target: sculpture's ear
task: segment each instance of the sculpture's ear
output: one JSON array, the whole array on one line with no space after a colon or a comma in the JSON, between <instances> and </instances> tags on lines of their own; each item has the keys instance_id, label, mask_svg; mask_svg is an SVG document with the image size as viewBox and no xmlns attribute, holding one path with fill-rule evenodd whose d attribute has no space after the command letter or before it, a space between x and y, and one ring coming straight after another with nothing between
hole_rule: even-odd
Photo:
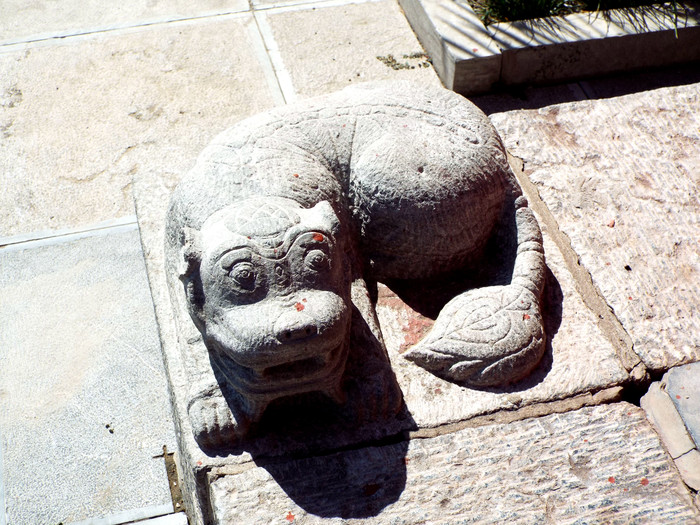
<instances>
[{"instance_id":1,"label":"sculpture's ear","mask_svg":"<svg viewBox=\"0 0 700 525\"><path fill-rule=\"evenodd\" d=\"M188 309L191 316L198 328L202 331L204 326L204 317L203 313L204 301L204 297L200 273L200 267L202 256L200 238L200 231L185 226L184 231L184 242L181 249L178 271L180 281L183 283Z\"/></svg>"}]
</instances>

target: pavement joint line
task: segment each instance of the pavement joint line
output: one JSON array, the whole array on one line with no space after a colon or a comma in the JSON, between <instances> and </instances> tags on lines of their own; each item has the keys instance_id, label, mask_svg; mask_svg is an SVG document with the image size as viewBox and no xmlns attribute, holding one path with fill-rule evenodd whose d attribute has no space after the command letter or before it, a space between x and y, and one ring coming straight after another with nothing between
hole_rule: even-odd
<instances>
[{"instance_id":1,"label":"pavement joint line","mask_svg":"<svg viewBox=\"0 0 700 525\"><path fill-rule=\"evenodd\" d=\"M159 517L175 513L171 503L155 505L119 512L107 516L96 518L90 518L83 520L69 523L66 525L119 525L136 522L152 518Z\"/></svg>"},{"instance_id":2,"label":"pavement joint line","mask_svg":"<svg viewBox=\"0 0 700 525\"><path fill-rule=\"evenodd\" d=\"M409 439L428 439L457 432L469 428L476 428L489 426L509 424L520 421L542 417L554 414L562 414L577 411L586 407L617 403L622 400L623 386L612 386L601 390L584 392L566 398L537 402L525 405L521 405L511 409L499 409L493 412L454 422L440 424L434 427L427 427L416 430L409 431Z\"/></svg>"},{"instance_id":3,"label":"pavement joint line","mask_svg":"<svg viewBox=\"0 0 700 525\"><path fill-rule=\"evenodd\" d=\"M39 34L17 39L11 39L0 42L0 53L8 53L30 47L55 44L65 40L71 40L90 37L103 34L126 34L155 26L163 26L171 24L186 24L217 19L239 18L260 11L285 12L291 11L312 10L318 8L335 7L354 4L375 3L383 0L303 0L292 4L283 2L266 5L249 5L247 9L208 13L189 17L170 17L156 18L139 22L132 22L88 29Z\"/></svg>"},{"instance_id":4,"label":"pavement joint line","mask_svg":"<svg viewBox=\"0 0 700 525\"><path fill-rule=\"evenodd\" d=\"M508 151L508 161L531 207L540 217L549 235L557 246L564 258L566 265L574 280L575 286L587 308L593 312L597 319L598 326L605 337L611 342L622 365L628 372L632 380L638 380L646 377L647 371L640 357L634 351L632 339L599 290L593 282L591 274L581 263L568 235L560 229L555 217L543 201L536 186L525 173L525 162L521 159L512 155Z\"/></svg>"},{"instance_id":5,"label":"pavement joint line","mask_svg":"<svg viewBox=\"0 0 700 525\"><path fill-rule=\"evenodd\" d=\"M0 525L7 525L7 511L5 493L3 478L4 467L3 464L3 456L2 451L4 440L3 442L2 434L0 434Z\"/></svg>"},{"instance_id":6,"label":"pavement joint line","mask_svg":"<svg viewBox=\"0 0 700 525\"><path fill-rule=\"evenodd\" d=\"M90 226L55 230L50 230L5 237L0 237L0 253L5 253L10 251L34 248L42 246L59 244L72 241L83 238L112 233L119 233L138 229L137 217L134 215L124 217L100 222Z\"/></svg>"},{"instance_id":7,"label":"pavement joint line","mask_svg":"<svg viewBox=\"0 0 700 525\"><path fill-rule=\"evenodd\" d=\"M272 29L268 22L266 14L261 12L254 12L253 14L264 45L283 97L286 104L293 102L298 98L289 72L285 66L278 46L274 38Z\"/></svg>"},{"instance_id":8,"label":"pavement joint line","mask_svg":"<svg viewBox=\"0 0 700 525\"><path fill-rule=\"evenodd\" d=\"M64 41L91 37L103 34L128 34L156 26L179 25L187 25L215 19L231 19L240 18L252 14L249 8L245 10L214 13L190 17L176 18L169 17L144 21L139 23L127 23L89 29L60 32L55 34L49 33L32 36L17 40L8 40L0 43L0 53L6 53L29 47L41 45L50 45Z\"/></svg>"},{"instance_id":9,"label":"pavement joint line","mask_svg":"<svg viewBox=\"0 0 700 525\"><path fill-rule=\"evenodd\" d=\"M258 62L262 69L267 84L270 89L276 106L284 105L287 101L274 65L270 56L265 39L261 31L257 16L254 14L250 25L246 24L246 29L248 30L253 51L257 58Z\"/></svg>"}]
</instances>

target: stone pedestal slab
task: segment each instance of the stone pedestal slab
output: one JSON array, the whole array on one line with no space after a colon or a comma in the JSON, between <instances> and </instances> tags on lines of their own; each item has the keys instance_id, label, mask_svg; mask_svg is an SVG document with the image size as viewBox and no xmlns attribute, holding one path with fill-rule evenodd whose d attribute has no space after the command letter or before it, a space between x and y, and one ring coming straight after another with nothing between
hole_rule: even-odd
<instances>
[{"instance_id":1,"label":"stone pedestal slab","mask_svg":"<svg viewBox=\"0 0 700 525\"><path fill-rule=\"evenodd\" d=\"M611 344L598 328L594 314L584 305L560 252L544 231L544 248L549 271L544 293L543 314L548 341L546 354L538 368L527 378L509 387L478 390L463 387L441 379L404 359L401 354L422 338L431 328L433 321L410 308L388 288L380 285L377 311L386 345L409 410L419 428L434 427L504 410L509 411L540 403L552 402L617 386L625 382L629 377ZM593 401L589 398L581 398L579 406Z\"/></svg>"},{"instance_id":2,"label":"stone pedestal slab","mask_svg":"<svg viewBox=\"0 0 700 525\"><path fill-rule=\"evenodd\" d=\"M566 237L564 242L591 277L594 285L630 337L634 349L648 368L659 370L700 359L700 321L698 280L700 253L697 241L700 230L700 209L697 189L700 182L700 129L697 116L700 111L698 84L646 92L607 100L585 101L552 106L535 111L516 111L491 115L492 119L511 153L524 161L525 173L535 185L555 224Z\"/></svg>"},{"instance_id":3,"label":"stone pedestal slab","mask_svg":"<svg viewBox=\"0 0 700 525\"><path fill-rule=\"evenodd\" d=\"M700 517L690 495L640 409L624 402L500 425L466 429L441 436L269 464L249 464L234 471L221 468L209 474L210 498L215 523L387 523L404 524L427 523L629 523L695 523Z\"/></svg>"},{"instance_id":4,"label":"stone pedestal slab","mask_svg":"<svg viewBox=\"0 0 700 525\"><path fill-rule=\"evenodd\" d=\"M546 289L546 326L551 344L544 362L532 377L506 389L485 391L470 390L439 379L401 357L400 352L421 335L421 329L428 327L428 320L419 316L385 291L381 292L378 308L394 369L407 404L407 412L402 418L356 431L321 431L306 444L278 435L263 439L256 447L223 457L205 454L194 441L187 414L188 392L189 388L185 362L189 345L197 344L198 333L187 317L180 319L185 325L177 327L165 280L163 257L163 225L169 195L177 181L173 175L159 177L137 177L135 184L136 203L153 294L173 396L180 448L180 462L190 516L197 522L215 519L209 501L218 493L213 484L221 468L226 472L248 471L254 463L277 462L292 452L304 455L331 454L340 448L361 447L374 440L402 439L407 430L416 429L420 435L434 435L437 431L433 428L451 424L466 425L469 419L502 411L510 413L502 421L538 414L569 410L611 399L617 395L618 389L629 377L610 344L596 327L593 315L582 303L555 245L546 237L545 246L551 271ZM290 428L290 434L298 433L298 428Z\"/></svg>"}]
</instances>

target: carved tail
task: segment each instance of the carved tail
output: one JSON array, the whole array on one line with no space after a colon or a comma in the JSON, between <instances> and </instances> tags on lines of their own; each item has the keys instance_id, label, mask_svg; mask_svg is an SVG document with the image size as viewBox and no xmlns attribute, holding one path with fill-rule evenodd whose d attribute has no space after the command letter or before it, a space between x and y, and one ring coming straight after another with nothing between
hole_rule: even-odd
<instances>
[{"instance_id":1,"label":"carved tail","mask_svg":"<svg viewBox=\"0 0 700 525\"><path fill-rule=\"evenodd\" d=\"M526 197L520 196L515 199L515 218L517 233L517 251L511 284L470 290L457 296L445 305L429 335L403 356L440 377L468 386L482 387L501 386L519 380L532 371L544 353L546 340L540 306L546 270L541 231L532 210L528 208Z\"/></svg>"}]
</instances>

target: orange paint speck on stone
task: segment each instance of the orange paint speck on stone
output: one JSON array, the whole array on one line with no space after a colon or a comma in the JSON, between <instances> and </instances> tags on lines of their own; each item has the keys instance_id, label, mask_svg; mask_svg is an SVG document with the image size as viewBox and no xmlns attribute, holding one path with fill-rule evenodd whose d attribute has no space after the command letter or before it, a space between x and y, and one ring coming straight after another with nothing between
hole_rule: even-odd
<instances>
[{"instance_id":1,"label":"orange paint speck on stone","mask_svg":"<svg viewBox=\"0 0 700 525\"><path fill-rule=\"evenodd\" d=\"M290 510L285 518L285 519L291 523L293 520L294 522L295 517L291 512Z\"/></svg>"},{"instance_id":2,"label":"orange paint speck on stone","mask_svg":"<svg viewBox=\"0 0 700 525\"><path fill-rule=\"evenodd\" d=\"M640 480L641 485L646 486L649 484L649 480L646 478L642 478L641 482Z\"/></svg>"},{"instance_id":3,"label":"orange paint speck on stone","mask_svg":"<svg viewBox=\"0 0 700 525\"><path fill-rule=\"evenodd\" d=\"M615 478L612 476L608 478L608 481L611 483L615 483Z\"/></svg>"},{"instance_id":4,"label":"orange paint speck on stone","mask_svg":"<svg viewBox=\"0 0 700 525\"><path fill-rule=\"evenodd\" d=\"M523 314L523 320L528 320L530 319L530 315L528 314Z\"/></svg>"},{"instance_id":5,"label":"orange paint speck on stone","mask_svg":"<svg viewBox=\"0 0 700 525\"><path fill-rule=\"evenodd\" d=\"M298 301L295 305L295 307L297 311L301 311L304 310L305 307L303 303L299 302Z\"/></svg>"},{"instance_id":6,"label":"orange paint speck on stone","mask_svg":"<svg viewBox=\"0 0 700 525\"><path fill-rule=\"evenodd\" d=\"M318 233L314 233L313 235L313 239L318 242L320 242L324 241L324 237L322 234Z\"/></svg>"}]
</instances>

